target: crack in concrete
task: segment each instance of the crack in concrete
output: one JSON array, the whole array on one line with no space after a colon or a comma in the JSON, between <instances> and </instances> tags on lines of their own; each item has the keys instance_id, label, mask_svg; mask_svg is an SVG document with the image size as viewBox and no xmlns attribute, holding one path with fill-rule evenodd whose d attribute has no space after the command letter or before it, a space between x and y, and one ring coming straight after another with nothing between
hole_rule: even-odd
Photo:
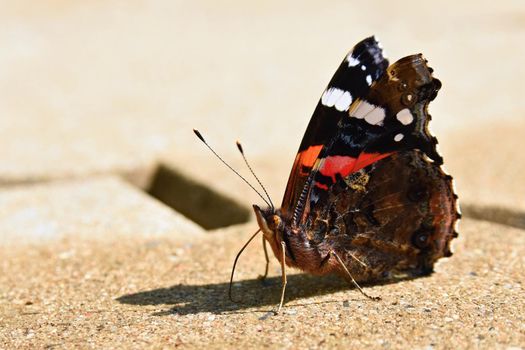
<instances>
[{"instance_id":1,"label":"crack in concrete","mask_svg":"<svg viewBox=\"0 0 525 350\"><path fill-rule=\"evenodd\" d=\"M177 170L162 164L161 163L153 175L149 186L145 191L150 195L193 221L202 227L208 230L229 226L242 223L249 221L251 214L251 210L228 196L213 189L206 184L195 181Z\"/></svg>"}]
</instances>

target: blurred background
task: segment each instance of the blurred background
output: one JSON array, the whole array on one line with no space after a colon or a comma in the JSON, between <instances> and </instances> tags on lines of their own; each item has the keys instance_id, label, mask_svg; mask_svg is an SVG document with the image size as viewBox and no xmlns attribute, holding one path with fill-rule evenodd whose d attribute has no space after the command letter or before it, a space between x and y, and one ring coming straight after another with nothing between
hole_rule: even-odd
<instances>
[{"instance_id":1,"label":"blurred background","mask_svg":"<svg viewBox=\"0 0 525 350\"><path fill-rule=\"evenodd\" d=\"M479 155L480 149L491 151L507 136L507 131L489 132L496 128L523 120L525 101L523 97L525 37L525 4L522 0L488 1L399 2L383 1L271 1L257 2L235 1L75 1L51 0L47 1L0 1L0 185L7 186L68 178L81 178L101 174L121 174L137 185L150 190L160 165L199 183L205 183L247 203L258 201L256 196L241 188L237 179L213 158L195 138L190 129L198 128L216 149L241 170L242 162L234 146L235 140L241 140L248 156L267 185L275 202L280 202L291 164L305 128L322 91L348 50L364 37L375 34L381 41L391 62L410 54L423 52L444 86L430 108L433 117L432 127L445 149L445 160L458 170L460 184L472 201L477 201L480 190L493 200L495 191L486 189L487 174L507 151ZM508 190L502 187L502 204L510 196L524 204L518 190ZM515 182L523 177L519 172L503 173ZM490 181L502 178L502 172L488 176ZM504 150L516 149L514 144Z\"/></svg>"}]
</instances>

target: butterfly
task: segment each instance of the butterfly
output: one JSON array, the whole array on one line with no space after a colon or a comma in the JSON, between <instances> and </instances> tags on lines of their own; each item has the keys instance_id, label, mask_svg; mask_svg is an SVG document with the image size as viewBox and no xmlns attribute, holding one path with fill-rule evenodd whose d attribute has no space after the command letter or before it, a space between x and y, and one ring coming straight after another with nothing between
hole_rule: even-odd
<instances>
[{"instance_id":1,"label":"butterfly","mask_svg":"<svg viewBox=\"0 0 525 350\"><path fill-rule=\"evenodd\" d=\"M294 161L280 210L275 208L268 195L267 207L252 206L260 229L245 246L261 231L264 244L268 243L281 264L283 285L277 313L284 304L286 284L286 267L297 268L314 275L338 274L353 284L367 297L377 299L364 292L358 283L381 280L396 275L422 276L430 274L436 261L443 257L451 257L450 241L458 235L456 225L461 216L451 176L442 169L443 159L437 151L437 139L430 132L428 127L431 117L428 113L428 104L437 97L441 84L421 54L406 56L390 66L376 37L369 37L360 42L347 54L322 94L307 128Z\"/></svg>"}]
</instances>

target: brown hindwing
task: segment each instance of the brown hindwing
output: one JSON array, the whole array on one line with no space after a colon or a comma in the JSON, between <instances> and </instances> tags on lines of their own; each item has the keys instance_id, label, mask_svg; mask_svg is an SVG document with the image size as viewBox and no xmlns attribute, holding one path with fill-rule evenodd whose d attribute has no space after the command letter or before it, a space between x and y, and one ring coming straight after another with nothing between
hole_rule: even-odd
<instances>
[{"instance_id":1,"label":"brown hindwing","mask_svg":"<svg viewBox=\"0 0 525 350\"><path fill-rule=\"evenodd\" d=\"M451 255L450 242L456 236L455 225L460 216L456 209L456 196L453 191L452 178L417 149L396 153L344 178L340 178L326 193L322 201L331 205L317 207L311 214L306 225L307 235L312 245L318 247L321 257L332 248L342 257L350 271L357 280L370 280L386 276L393 272L403 272L415 275L429 274L436 260ZM366 268L357 262L355 257L365 263Z\"/></svg>"}]
</instances>

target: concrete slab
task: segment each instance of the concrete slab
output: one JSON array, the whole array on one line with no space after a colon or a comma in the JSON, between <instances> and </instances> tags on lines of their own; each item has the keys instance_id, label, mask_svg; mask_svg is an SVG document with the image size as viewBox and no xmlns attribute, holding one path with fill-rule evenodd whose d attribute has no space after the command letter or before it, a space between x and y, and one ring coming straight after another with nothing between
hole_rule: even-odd
<instances>
[{"instance_id":1,"label":"concrete slab","mask_svg":"<svg viewBox=\"0 0 525 350\"><path fill-rule=\"evenodd\" d=\"M82 238L97 239L112 236L127 239L133 236L156 237L172 236L177 239L192 240L204 233L201 228L181 215L153 199L133 186L117 178L105 177L86 180L69 181L17 187L0 191L0 243L10 245L44 243L49 244L52 240L68 239L73 240Z\"/></svg>"},{"instance_id":2,"label":"concrete slab","mask_svg":"<svg viewBox=\"0 0 525 350\"><path fill-rule=\"evenodd\" d=\"M480 219L496 221L519 227L525 227L525 157L521 154L524 145L525 123L521 121L500 121L485 123L447 133L443 146L443 151L446 161L445 165L447 169L456 179L457 189L466 214Z\"/></svg>"},{"instance_id":3,"label":"concrete slab","mask_svg":"<svg viewBox=\"0 0 525 350\"><path fill-rule=\"evenodd\" d=\"M234 294L244 304L233 304L227 298L228 281L233 257L254 228L254 223L209 235L189 245L168 237L152 241L135 235L124 241L110 237L94 241L76 240L54 243L29 250L0 248L2 259L0 266L0 347L55 348L87 347L152 348L179 346L186 348L296 348L357 347L406 349L411 348L519 348L525 345L523 282L525 247L525 231L479 221L465 220L461 227L461 236L456 242L454 256L438 264L436 273L426 278L365 287L368 292L383 297L379 302L368 301L338 278L305 276L293 271L289 277L286 307L282 315L274 316L271 312L278 302L280 290L279 265L273 257L270 269L271 277L265 286L256 278L262 272L264 260L260 244L253 243L241 258L237 273Z\"/></svg>"}]
</instances>

